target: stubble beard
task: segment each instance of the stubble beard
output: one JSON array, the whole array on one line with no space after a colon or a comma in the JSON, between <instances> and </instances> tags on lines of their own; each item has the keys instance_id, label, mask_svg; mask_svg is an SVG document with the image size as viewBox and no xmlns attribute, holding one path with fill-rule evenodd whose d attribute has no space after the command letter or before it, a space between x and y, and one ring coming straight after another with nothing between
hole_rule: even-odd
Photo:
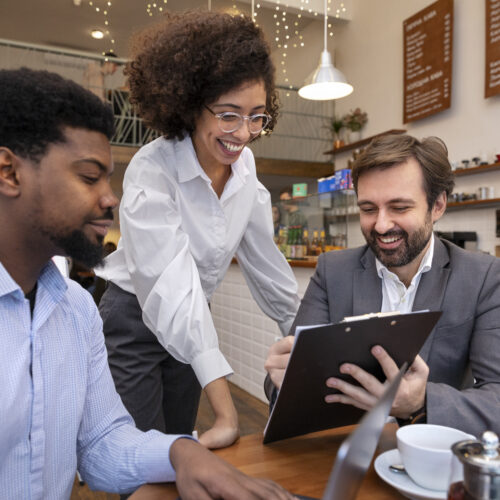
<instances>
[{"instance_id":1,"label":"stubble beard","mask_svg":"<svg viewBox=\"0 0 500 500\"><path fill-rule=\"evenodd\" d=\"M416 231L410 235L404 230L390 231L382 235L372 229L371 231L363 233L368 245L374 253L379 261L387 268L406 266L419 256L428 243L432 235L433 227L430 213L428 213L424 224ZM403 243L399 247L393 250L388 250L380 248L376 239L381 236L386 237L394 236L403 238Z\"/></svg>"}]
</instances>

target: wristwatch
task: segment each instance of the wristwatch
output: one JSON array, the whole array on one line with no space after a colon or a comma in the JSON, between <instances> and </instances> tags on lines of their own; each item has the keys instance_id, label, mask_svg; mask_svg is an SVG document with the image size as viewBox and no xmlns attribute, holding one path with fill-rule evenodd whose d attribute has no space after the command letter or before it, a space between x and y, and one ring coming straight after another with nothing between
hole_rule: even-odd
<instances>
[{"instance_id":1,"label":"wristwatch","mask_svg":"<svg viewBox=\"0 0 500 500\"><path fill-rule=\"evenodd\" d=\"M397 422L398 422L399 426L402 426L420 423L418 424L427 423L426 416L426 405L424 402L424 406L417 410L406 419L396 418Z\"/></svg>"}]
</instances>

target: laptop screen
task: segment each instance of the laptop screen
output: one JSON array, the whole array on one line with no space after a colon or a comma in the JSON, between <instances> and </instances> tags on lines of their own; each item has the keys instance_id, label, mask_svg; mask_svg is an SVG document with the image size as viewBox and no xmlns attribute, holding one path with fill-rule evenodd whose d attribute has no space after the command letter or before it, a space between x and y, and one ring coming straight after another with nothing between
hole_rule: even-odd
<instances>
[{"instance_id":1,"label":"laptop screen","mask_svg":"<svg viewBox=\"0 0 500 500\"><path fill-rule=\"evenodd\" d=\"M394 398L396 394L403 376L407 369L407 363L404 363L398 374L389 385L375 406L363 416L358 426L344 441L340 447L322 499L327 500L354 500L376 450L379 439L390 412Z\"/></svg>"}]
</instances>

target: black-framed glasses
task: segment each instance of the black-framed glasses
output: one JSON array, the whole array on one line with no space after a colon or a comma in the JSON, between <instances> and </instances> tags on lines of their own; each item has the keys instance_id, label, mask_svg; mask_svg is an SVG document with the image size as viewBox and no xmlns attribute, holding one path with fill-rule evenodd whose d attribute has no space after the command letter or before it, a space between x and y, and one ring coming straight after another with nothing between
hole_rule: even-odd
<instances>
[{"instance_id":1,"label":"black-framed glasses","mask_svg":"<svg viewBox=\"0 0 500 500\"><path fill-rule=\"evenodd\" d=\"M242 115L235 112L226 112L216 113L207 106L203 106L218 119L218 125L221 131L227 133L238 131L246 120L247 122L248 129L251 134L258 134L265 128L271 119L270 115L264 114Z\"/></svg>"}]
</instances>

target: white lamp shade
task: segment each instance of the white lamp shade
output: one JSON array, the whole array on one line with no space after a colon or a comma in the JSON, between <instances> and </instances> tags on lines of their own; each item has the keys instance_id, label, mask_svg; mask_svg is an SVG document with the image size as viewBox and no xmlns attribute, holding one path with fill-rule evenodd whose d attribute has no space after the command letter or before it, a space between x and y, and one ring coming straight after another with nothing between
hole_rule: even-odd
<instances>
[{"instance_id":1,"label":"white lamp shade","mask_svg":"<svg viewBox=\"0 0 500 500\"><path fill-rule=\"evenodd\" d=\"M325 49L321 54L320 64L313 74L312 78L307 80L304 86L300 88L298 93L302 98L313 100L328 100L341 98L353 93L353 88L346 80L345 75L333 66L330 53Z\"/></svg>"}]
</instances>

